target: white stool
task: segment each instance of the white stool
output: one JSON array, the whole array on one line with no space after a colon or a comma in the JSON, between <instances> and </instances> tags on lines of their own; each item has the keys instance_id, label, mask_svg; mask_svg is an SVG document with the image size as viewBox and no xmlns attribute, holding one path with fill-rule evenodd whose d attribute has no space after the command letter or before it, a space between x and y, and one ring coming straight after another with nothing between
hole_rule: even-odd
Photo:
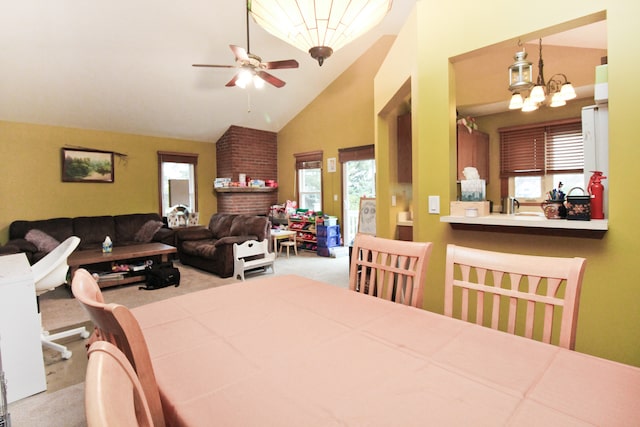
<instances>
[{"instance_id":1,"label":"white stool","mask_svg":"<svg viewBox=\"0 0 640 427\"><path fill-rule=\"evenodd\" d=\"M290 240L281 242L280 243L279 255L282 251L282 247L286 247L287 253L287 258L289 258L289 256L290 248L293 247L294 249L295 255L297 255L297 242L294 240Z\"/></svg>"}]
</instances>

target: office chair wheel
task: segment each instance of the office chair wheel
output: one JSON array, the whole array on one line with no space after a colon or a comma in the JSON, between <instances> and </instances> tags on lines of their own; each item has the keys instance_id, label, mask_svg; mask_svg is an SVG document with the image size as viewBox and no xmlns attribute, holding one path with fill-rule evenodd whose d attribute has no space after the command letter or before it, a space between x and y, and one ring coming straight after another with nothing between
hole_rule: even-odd
<instances>
[{"instance_id":1,"label":"office chair wheel","mask_svg":"<svg viewBox=\"0 0 640 427\"><path fill-rule=\"evenodd\" d=\"M85 339L89 337L90 335L90 333L86 330L84 330L84 331L80 333L81 338Z\"/></svg>"},{"instance_id":2,"label":"office chair wheel","mask_svg":"<svg viewBox=\"0 0 640 427\"><path fill-rule=\"evenodd\" d=\"M63 359L67 360L71 358L72 354L72 352L68 350L64 351L62 351L61 354L62 359Z\"/></svg>"}]
</instances>

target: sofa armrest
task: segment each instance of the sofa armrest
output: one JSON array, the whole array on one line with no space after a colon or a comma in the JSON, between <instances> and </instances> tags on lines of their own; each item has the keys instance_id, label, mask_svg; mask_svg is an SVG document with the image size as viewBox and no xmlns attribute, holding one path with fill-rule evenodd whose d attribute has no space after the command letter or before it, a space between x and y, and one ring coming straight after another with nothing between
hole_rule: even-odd
<instances>
[{"instance_id":1,"label":"sofa armrest","mask_svg":"<svg viewBox=\"0 0 640 427\"><path fill-rule=\"evenodd\" d=\"M215 247L218 247L226 244L231 245L235 243L242 243L248 240L257 240L257 236L253 235L242 235L238 236L227 236L217 240L215 243Z\"/></svg>"},{"instance_id":2,"label":"sofa armrest","mask_svg":"<svg viewBox=\"0 0 640 427\"><path fill-rule=\"evenodd\" d=\"M197 240L205 240L214 238L212 231L207 228L201 227L203 228L192 228L178 229L176 232L176 237L178 241Z\"/></svg>"},{"instance_id":3,"label":"sofa armrest","mask_svg":"<svg viewBox=\"0 0 640 427\"><path fill-rule=\"evenodd\" d=\"M175 245L175 237L176 231L170 228L162 227L155 233L153 237L153 241L164 243L170 245Z\"/></svg>"},{"instance_id":4,"label":"sofa armrest","mask_svg":"<svg viewBox=\"0 0 640 427\"><path fill-rule=\"evenodd\" d=\"M4 255L20 253L20 249L16 246L11 244L7 244L5 245L0 247L0 255Z\"/></svg>"},{"instance_id":5,"label":"sofa armrest","mask_svg":"<svg viewBox=\"0 0 640 427\"><path fill-rule=\"evenodd\" d=\"M13 239L7 242L5 246L17 248L19 252L35 253L38 252L38 248L36 247L34 243L30 242L25 239L17 238L19 239Z\"/></svg>"}]
</instances>

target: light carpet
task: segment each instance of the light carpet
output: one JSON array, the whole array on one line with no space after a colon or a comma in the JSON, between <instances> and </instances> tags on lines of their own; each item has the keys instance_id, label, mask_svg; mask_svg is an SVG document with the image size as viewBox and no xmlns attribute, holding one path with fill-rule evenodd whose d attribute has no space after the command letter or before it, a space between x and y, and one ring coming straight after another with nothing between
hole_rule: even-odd
<instances>
[{"instance_id":1,"label":"light carpet","mask_svg":"<svg viewBox=\"0 0 640 427\"><path fill-rule=\"evenodd\" d=\"M7 405L14 426L85 426L84 405L84 382L68 386L62 377L66 387L55 391L55 387L49 387L52 392L44 392ZM183 294L238 282L233 278L223 279L209 273L175 262L181 273L181 282L179 287L170 287L151 291L139 290L137 284L103 289L103 295L107 303L116 302L131 308ZM335 285L344 288L348 288L349 260L344 249L336 258L321 257L312 252L302 251L287 258L283 255L277 258L275 265L275 275L295 274ZM40 304L43 325L48 331L89 321L88 317L76 300L71 297L70 290L66 287L62 286L40 297ZM69 369L75 369L68 361L61 361L47 365L47 379L59 375L83 377L81 372L68 373ZM245 273L246 280L254 280L272 274L270 270L266 273L260 271ZM87 356L76 349L72 358L83 358ZM87 364L77 363L80 369ZM52 358L51 354L45 354L45 358ZM82 347L76 343L76 348Z\"/></svg>"}]
</instances>

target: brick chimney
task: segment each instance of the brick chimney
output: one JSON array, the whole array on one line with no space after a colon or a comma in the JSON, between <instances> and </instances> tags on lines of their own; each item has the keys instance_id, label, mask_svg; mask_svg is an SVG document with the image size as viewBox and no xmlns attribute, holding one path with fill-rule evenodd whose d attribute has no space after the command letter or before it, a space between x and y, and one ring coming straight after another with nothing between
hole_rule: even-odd
<instances>
[{"instance_id":1,"label":"brick chimney","mask_svg":"<svg viewBox=\"0 0 640 427\"><path fill-rule=\"evenodd\" d=\"M237 126L231 126L216 143L217 171L217 176L229 178L233 181L239 181L239 174L244 174L252 179L269 180L277 180L277 134L273 132L246 128ZM249 189L242 189L242 191L233 192L217 192L217 211L221 213L239 213L244 214L267 215L271 205L277 204L277 190L261 189L253 191Z\"/></svg>"}]
</instances>

